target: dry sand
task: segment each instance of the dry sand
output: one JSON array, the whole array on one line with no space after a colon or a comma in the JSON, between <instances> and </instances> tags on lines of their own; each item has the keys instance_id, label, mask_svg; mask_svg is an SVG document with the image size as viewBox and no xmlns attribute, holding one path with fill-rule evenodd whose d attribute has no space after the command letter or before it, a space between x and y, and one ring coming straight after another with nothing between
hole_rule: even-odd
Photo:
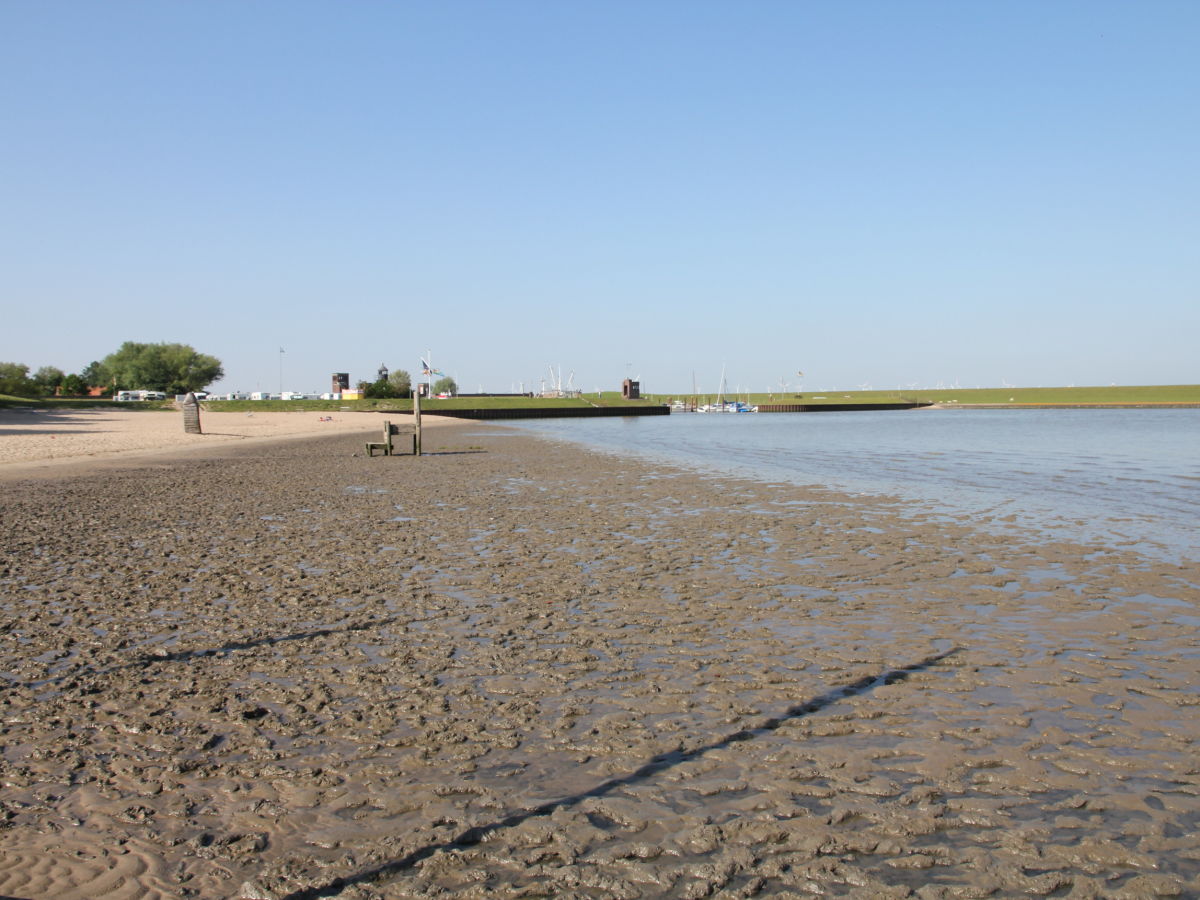
<instances>
[{"instance_id":1,"label":"dry sand","mask_svg":"<svg viewBox=\"0 0 1200 900\"><path fill-rule=\"evenodd\" d=\"M152 455L162 457L170 450L180 455L204 451L220 443L270 440L274 441L331 434L380 432L385 419L399 424L412 422L412 415L397 413L351 412L223 412L205 407L201 414L202 435L184 433L181 411L172 410L82 409L0 409L0 479L40 474L58 474L64 465L77 470L92 468L80 465L101 460L118 464ZM425 416L422 423L431 427L451 421L443 417Z\"/></svg>"},{"instance_id":2,"label":"dry sand","mask_svg":"<svg viewBox=\"0 0 1200 900\"><path fill-rule=\"evenodd\" d=\"M185 460L164 459L3 485L0 525L0 894L28 898L606 897L1139 897L1200 895L1198 564L1170 565L1111 548L1013 538L876 499L712 477L572 450L474 423L438 430L425 457L364 458L357 434L289 443L213 443Z\"/></svg>"}]
</instances>

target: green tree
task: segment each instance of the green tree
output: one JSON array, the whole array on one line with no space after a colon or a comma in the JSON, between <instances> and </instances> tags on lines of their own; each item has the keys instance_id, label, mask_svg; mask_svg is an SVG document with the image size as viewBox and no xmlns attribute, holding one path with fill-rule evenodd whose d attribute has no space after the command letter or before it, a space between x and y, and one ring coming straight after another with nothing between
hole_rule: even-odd
<instances>
[{"instance_id":1,"label":"green tree","mask_svg":"<svg viewBox=\"0 0 1200 900\"><path fill-rule=\"evenodd\" d=\"M188 345L174 343L145 344L125 341L117 351L104 358L99 366L124 389L142 389L163 391L169 394L179 394L202 390L225 375L221 364L215 357L199 353Z\"/></svg>"},{"instance_id":2,"label":"green tree","mask_svg":"<svg viewBox=\"0 0 1200 900\"><path fill-rule=\"evenodd\" d=\"M27 377L29 369L27 365L17 363L3 362L0 366L0 394L6 394L15 396L34 397L39 393L38 386Z\"/></svg>"},{"instance_id":3,"label":"green tree","mask_svg":"<svg viewBox=\"0 0 1200 900\"><path fill-rule=\"evenodd\" d=\"M52 366L43 366L38 369L31 379L37 386L41 393L51 395L55 393L57 388L62 385L65 375L62 370Z\"/></svg>"},{"instance_id":4,"label":"green tree","mask_svg":"<svg viewBox=\"0 0 1200 900\"><path fill-rule=\"evenodd\" d=\"M63 379L61 385L63 394L71 396L79 396L87 393L89 386L86 380L77 374L68 374Z\"/></svg>"},{"instance_id":5,"label":"green tree","mask_svg":"<svg viewBox=\"0 0 1200 900\"><path fill-rule=\"evenodd\" d=\"M436 395L444 393L452 396L458 394L458 387L454 379L448 376L444 376L434 383L431 389L433 394Z\"/></svg>"},{"instance_id":6,"label":"green tree","mask_svg":"<svg viewBox=\"0 0 1200 900\"><path fill-rule=\"evenodd\" d=\"M395 392L394 396L401 397L407 397L411 396L412 390L412 381L410 373L405 370L396 370L391 373L388 380Z\"/></svg>"},{"instance_id":7,"label":"green tree","mask_svg":"<svg viewBox=\"0 0 1200 900\"><path fill-rule=\"evenodd\" d=\"M399 394L388 378L384 379L381 378L372 383L367 384L363 390L363 397L373 399L385 399L398 397Z\"/></svg>"},{"instance_id":8,"label":"green tree","mask_svg":"<svg viewBox=\"0 0 1200 900\"><path fill-rule=\"evenodd\" d=\"M80 372L80 376L86 383L90 387L103 387L107 389L111 387L112 376L99 361L93 361Z\"/></svg>"}]
</instances>

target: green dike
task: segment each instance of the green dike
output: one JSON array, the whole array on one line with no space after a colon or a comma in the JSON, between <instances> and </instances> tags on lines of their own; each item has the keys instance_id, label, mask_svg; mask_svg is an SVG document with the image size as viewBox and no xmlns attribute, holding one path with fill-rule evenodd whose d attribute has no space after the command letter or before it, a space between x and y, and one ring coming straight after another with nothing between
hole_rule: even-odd
<instances>
[{"instance_id":1,"label":"green dike","mask_svg":"<svg viewBox=\"0 0 1200 900\"><path fill-rule=\"evenodd\" d=\"M808 405L859 403L928 402L949 405L994 405L1018 407L1025 405L1079 405L1200 404L1200 385L1112 386L862 391L815 391L738 394L725 394L727 400L738 399L752 404L779 403L802 403ZM695 401L701 404L717 401L716 394L649 394L637 401L624 400L619 392L589 393L580 398L472 397L422 400L422 410L431 414L454 409L535 409L601 407L633 407ZM204 408L213 411L315 411L412 412L412 401L408 399L336 400L204 401ZM34 399L0 394L0 408L72 409L95 408L116 408L140 411L174 409L174 402L117 402L94 398L48 398Z\"/></svg>"},{"instance_id":2,"label":"green dike","mask_svg":"<svg viewBox=\"0 0 1200 900\"><path fill-rule=\"evenodd\" d=\"M479 397L459 397L443 399L421 399L422 413L436 414L440 411L460 409L524 409L591 408L598 406L631 407L659 405L659 401L642 400L630 401L623 400L619 392L598 396L594 394L581 398ZM324 400L204 401L204 409L215 411L346 411L411 413L413 406L412 399L363 399L344 401Z\"/></svg>"},{"instance_id":3,"label":"green dike","mask_svg":"<svg viewBox=\"0 0 1200 900\"><path fill-rule=\"evenodd\" d=\"M17 409L21 408L50 410L63 409L125 409L137 411L174 409L174 401L128 402L117 402L100 398L30 398L0 394L0 408Z\"/></svg>"},{"instance_id":4,"label":"green dike","mask_svg":"<svg viewBox=\"0 0 1200 900\"><path fill-rule=\"evenodd\" d=\"M658 405L656 400L624 401L619 393L610 393L597 398L594 394L587 398L471 397L421 400L422 412L435 414L440 410L462 409L565 408L590 408L598 406L632 407ZM205 400L202 408L213 411L248 412L256 411L319 412L344 411L392 411L410 413L413 407L411 399L371 399L342 401L313 399L309 400L239 400L233 401ZM0 408L74 409L91 408L111 409L116 408L136 411L174 409L174 400L158 402L118 402L95 398L26 398L0 394Z\"/></svg>"},{"instance_id":5,"label":"green dike","mask_svg":"<svg viewBox=\"0 0 1200 900\"><path fill-rule=\"evenodd\" d=\"M813 405L859 403L927 402L948 405L995 405L1017 407L1024 405L1079 405L1200 404L1200 385L1164 385L1160 386L1110 386L909 390L871 391L815 391L737 394L725 394L726 401L736 399L752 404L785 403ZM694 396L689 394L665 395L654 394L653 399L662 402L698 400L699 404L716 401L716 394Z\"/></svg>"}]
</instances>

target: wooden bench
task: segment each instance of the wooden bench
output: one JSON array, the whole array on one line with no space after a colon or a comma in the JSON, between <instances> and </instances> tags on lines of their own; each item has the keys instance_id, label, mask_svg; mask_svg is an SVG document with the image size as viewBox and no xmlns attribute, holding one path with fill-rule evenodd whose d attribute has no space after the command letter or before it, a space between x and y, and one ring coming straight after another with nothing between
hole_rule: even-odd
<instances>
[{"instance_id":1,"label":"wooden bench","mask_svg":"<svg viewBox=\"0 0 1200 900\"><path fill-rule=\"evenodd\" d=\"M366 442L366 450L369 456L373 456L375 451L379 450L386 456L392 456L395 451L395 444L392 438L403 435L411 437L411 453L419 456L419 448L418 429L416 425L396 425L386 420L383 424L383 440L378 442Z\"/></svg>"}]
</instances>

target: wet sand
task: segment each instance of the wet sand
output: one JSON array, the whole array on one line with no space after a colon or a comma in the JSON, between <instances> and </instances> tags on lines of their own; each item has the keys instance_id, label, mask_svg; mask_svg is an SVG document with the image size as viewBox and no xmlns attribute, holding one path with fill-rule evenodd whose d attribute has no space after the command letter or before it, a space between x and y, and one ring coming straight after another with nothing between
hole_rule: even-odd
<instances>
[{"instance_id":1,"label":"wet sand","mask_svg":"<svg viewBox=\"0 0 1200 900\"><path fill-rule=\"evenodd\" d=\"M363 458L359 434L280 443L228 443L103 469L6 482L0 492L0 737L0 896L61 898L738 897L1200 896L1198 567L1137 558L1126 550L998 536L972 522L943 521L882 499L712 477L567 448L476 423L437 430L424 457Z\"/></svg>"}]
</instances>

